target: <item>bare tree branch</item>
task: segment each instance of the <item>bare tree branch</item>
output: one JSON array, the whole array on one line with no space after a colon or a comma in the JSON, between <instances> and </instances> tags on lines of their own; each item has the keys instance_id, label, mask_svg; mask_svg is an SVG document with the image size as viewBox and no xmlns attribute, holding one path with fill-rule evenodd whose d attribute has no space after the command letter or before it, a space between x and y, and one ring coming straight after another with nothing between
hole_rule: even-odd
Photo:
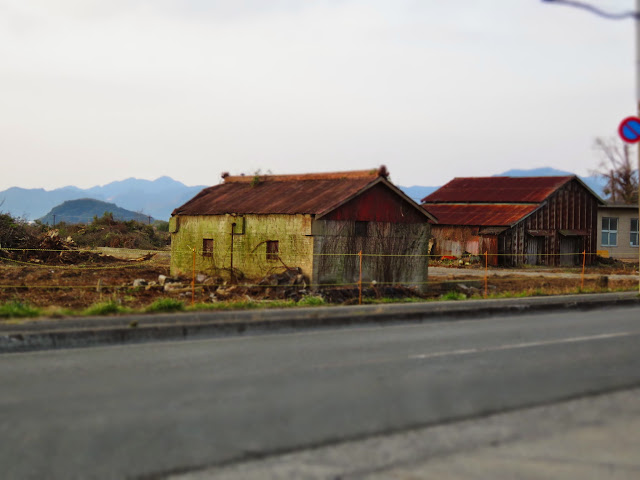
<instances>
[{"instance_id":1,"label":"bare tree branch","mask_svg":"<svg viewBox=\"0 0 640 480\"><path fill-rule=\"evenodd\" d=\"M610 139L596 138L594 142L594 148L598 153L601 159L597 169L591 172L605 179L607 183L603 191L607 195L610 202L616 204L635 204L638 200L638 172L634 167L633 156L631 153L631 148L626 144L616 139Z\"/></svg>"}]
</instances>

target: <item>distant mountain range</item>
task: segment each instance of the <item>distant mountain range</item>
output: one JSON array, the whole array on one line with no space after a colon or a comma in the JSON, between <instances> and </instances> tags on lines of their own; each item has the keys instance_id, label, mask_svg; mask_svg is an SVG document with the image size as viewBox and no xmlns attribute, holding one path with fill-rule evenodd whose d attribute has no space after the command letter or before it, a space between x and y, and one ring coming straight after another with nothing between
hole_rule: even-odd
<instances>
[{"instance_id":1,"label":"distant mountain range","mask_svg":"<svg viewBox=\"0 0 640 480\"><path fill-rule=\"evenodd\" d=\"M29 220L33 220L42 217L55 207L66 201L87 198L91 198L115 204L119 207L139 213L144 216L151 215L154 219L168 220L173 209L183 204L202 190L206 186L187 186L180 182L165 176L152 181L132 178L86 189L69 186L49 191L42 189L28 189L13 187L0 192L0 211Z\"/></svg>"},{"instance_id":2,"label":"distant mountain range","mask_svg":"<svg viewBox=\"0 0 640 480\"><path fill-rule=\"evenodd\" d=\"M113 204L118 207L140 214L146 220L150 214L154 219L168 220L173 210L193 197L208 185L187 186L164 175L154 181L132 178L86 189L69 186L49 191L42 189L26 189L14 187L0 192L0 212L9 213L15 217L33 220L43 217L51 212L53 208L67 201L90 198ZM527 170L511 170L494 176L554 176L573 175L572 173L547 167ZM413 186L407 187L399 186L406 194L417 202L439 188L441 186ZM597 176L580 177L596 194L603 197L604 181ZM102 217L103 211L97 214Z\"/></svg>"},{"instance_id":3,"label":"distant mountain range","mask_svg":"<svg viewBox=\"0 0 640 480\"><path fill-rule=\"evenodd\" d=\"M55 207L44 216L39 219L42 223L50 225L55 225L63 222L71 224L78 223L90 223L94 217L101 217L108 212L112 214L114 220L127 221L134 220L144 223L151 223L155 220L152 216L139 213L122 208L113 203L104 202L99 200L84 198L86 199L70 200L66 201Z\"/></svg>"}]
</instances>

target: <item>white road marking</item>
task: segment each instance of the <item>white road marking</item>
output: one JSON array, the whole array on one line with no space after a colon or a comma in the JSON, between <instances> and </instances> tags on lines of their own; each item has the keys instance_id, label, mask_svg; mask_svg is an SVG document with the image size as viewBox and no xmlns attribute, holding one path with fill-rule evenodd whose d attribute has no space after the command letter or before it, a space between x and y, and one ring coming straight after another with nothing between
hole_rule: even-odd
<instances>
[{"instance_id":1,"label":"white road marking","mask_svg":"<svg viewBox=\"0 0 640 480\"><path fill-rule=\"evenodd\" d=\"M417 359L417 360L447 356L466 355L488 352L508 350L562 344L583 342L608 339L629 336L640 335L640 332L621 332L588 336L572 337L560 339L540 341L509 344L487 347L463 349L447 351L417 354L409 355L408 359Z\"/></svg>"}]
</instances>

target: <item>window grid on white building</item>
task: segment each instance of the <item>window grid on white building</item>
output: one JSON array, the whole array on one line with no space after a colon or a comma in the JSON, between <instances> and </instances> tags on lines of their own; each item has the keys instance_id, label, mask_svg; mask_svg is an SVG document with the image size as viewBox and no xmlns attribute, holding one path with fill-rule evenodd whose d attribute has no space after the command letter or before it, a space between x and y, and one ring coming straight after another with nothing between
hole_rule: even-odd
<instances>
[{"instance_id":1,"label":"window grid on white building","mask_svg":"<svg viewBox=\"0 0 640 480\"><path fill-rule=\"evenodd\" d=\"M602 233L601 246L617 246L618 219L613 217L602 217Z\"/></svg>"}]
</instances>

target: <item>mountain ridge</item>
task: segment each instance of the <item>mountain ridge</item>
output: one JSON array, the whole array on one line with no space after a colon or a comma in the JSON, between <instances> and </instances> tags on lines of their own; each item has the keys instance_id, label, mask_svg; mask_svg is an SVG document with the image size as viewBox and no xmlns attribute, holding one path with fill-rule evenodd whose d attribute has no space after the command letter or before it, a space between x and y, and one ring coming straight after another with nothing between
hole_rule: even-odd
<instances>
[{"instance_id":1,"label":"mountain ridge","mask_svg":"<svg viewBox=\"0 0 640 480\"><path fill-rule=\"evenodd\" d=\"M173 210L187 201L208 186L203 185L187 186L166 176L154 180L138 179L133 177L96 186L87 189L83 189L73 186L67 186L51 190L46 190L42 188L26 189L19 187L12 187L0 192L0 211L28 220L34 220L47 214L50 210L66 201L88 198L116 204L117 206L146 216L150 215L157 219L168 220Z\"/></svg>"},{"instance_id":2,"label":"mountain ridge","mask_svg":"<svg viewBox=\"0 0 640 480\"><path fill-rule=\"evenodd\" d=\"M112 214L114 220L123 221L135 220L142 223L152 223L154 219L153 217L119 207L116 204L89 198L83 198L79 199L66 201L61 204L56 206L45 215L37 220L45 224L54 225L64 222L69 224L82 223L90 223L94 217L101 217L108 212Z\"/></svg>"}]
</instances>

